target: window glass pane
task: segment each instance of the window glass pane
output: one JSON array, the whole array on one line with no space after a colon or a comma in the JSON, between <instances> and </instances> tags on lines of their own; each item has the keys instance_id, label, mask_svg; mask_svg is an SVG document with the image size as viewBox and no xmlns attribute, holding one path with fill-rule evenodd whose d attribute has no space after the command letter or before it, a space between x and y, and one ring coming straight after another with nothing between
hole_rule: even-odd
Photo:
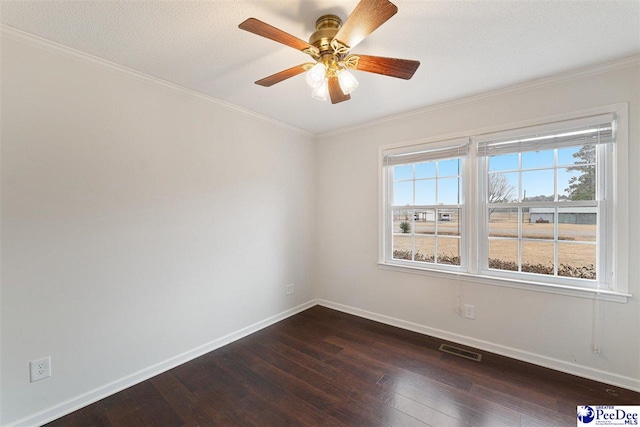
<instances>
[{"instance_id":1,"label":"window glass pane","mask_svg":"<svg viewBox=\"0 0 640 427\"><path fill-rule=\"evenodd\" d=\"M412 260L412 240L411 235L393 235L393 258L395 259Z\"/></svg>"},{"instance_id":2,"label":"window glass pane","mask_svg":"<svg viewBox=\"0 0 640 427\"><path fill-rule=\"evenodd\" d=\"M489 171L517 170L519 166L518 165L518 153L514 154L509 154L494 156L489 157Z\"/></svg>"},{"instance_id":3,"label":"window glass pane","mask_svg":"<svg viewBox=\"0 0 640 427\"><path fill-rule=\"evenodd\" d=\"M460 159L452 159L450 160L446 160L438 161L438 177L451 176L456 176L460 175Z\"/></svg>"},{"instance_id":4,"label":"window glass pane","mask_svg":"<svg viewBox=\"0 0 640 427\"><path fill-rule=\"evenodd\" d=\"M416 189L416 198L415 205L436 205L436 179L429 179L427 180L421 180L415 181Z\"/></svg>"},{"instance_id":5,"label":"window glass pane","mask_svg":"<svg viewBox=\"0 0 640 427\"><path fill-rule=\"evenodd\" d=\"M561 276L588 279L596 279L596 246L592 244L582 244L558 243L558 264L559 262L558 275Z\"/></svg>"},{"instance_id":6,"label":"window glass pane","mask_svg":"<svg viewBox=\"0 0 640 427\"><path fill-rule=\"evenodd\" d=\"M393 210L393 233L410 234L413 228L413 223L412 219L413 211L409 210Z\"/></svg>"},{"instance_id":7,"label":"window glass pane","mask_svg":"<svg viewBox=\"0 0 640 427\"><path fill-rule=\"evenodd\" d=\"M489 236L494 237L518 237L518 208L488 208L489 228Z\"/></svg>"},{"instance_id":8,"label":"window glass pane","mask_svg":"<svg viewBox=\"0 0 640 427\"><path fill-rule=\"evenodd\" d=\"M423 235L420 235L415 238L416 251L415 260L417 261L434 263L435 243L435 237L431 237Z\"/></svg>"},{"instance_id":9,"label":"window glass pane","mask_svg":"<svg viewBox=\"0 0 640 427\"><path fill-rule=\"evenodd\" d=\"M489 245L488 264L489 268L496 269L514 271L518 271L518 241L510 239L489 239Z\"/></svg>"},{"instance_id":10,"label":"window glass pane","mask_svg":"<svg viewBox=\"0 0 640 427\"><path fill-rule=\"evenodd\" d=\"M557 150L558 154L558 166L564 166L573 165L578 157L574 155L582 148L578 146L576 147L571 147L561 148Z\"/></svg>"},{"instance_id":11,"label":"window glass pane","mask_svg":"<svg viewBox=\"0 0 640 427\"><path fill-rule=\"evenodd\" d=\"M393 259L399 259L412 260L412 219L413 211L409 210L395 210L392 214L393 222L392 249Z\"/></svg>"},{"instance_id":12,"label":"window glass pane","mask_svg":"<svg viewBox=\"0 0 640 427\"><path fill-rule=\"evenodd\" d=\"M414 214L414 228L416 234L428 234L435 235L435 210L431 209L425 210L416 210Z\"/></svg>"},{"instance_id":13,"label":"window glass pane","mask_svg":"<svg viewBox=\"0 0 640 427\"><path fill-rule=\"evenodd\" d=\"M580 146L578 151L573 155L574 161L571 163L578 164L596 164L596 145L585 145L581 147Z\"/></svg>"},{"instance_id":14,"label":"window glass pane","mask_svg":"<svg viewBox=\"0 0 640 427\"><path fill-rule=\"evenodd\" d=\"M558 201L564 201L571 200L572 191L569 187L570 183L575 182L581 174L578 170L570 170L566 168L559 168L557 171L558 180L557 181L557 187Z\"/></svg>"},{"instance_id":15,"label":"window glass pane","mask_svg":"<svg viewBox=\"0 0 640 427\"><path fill-rule=\"evenodd\" d=\"M554 201L554 172L553 168L548 170L545 170L522 172L522 183L523 189L522 200L527 201Z\"/></svg>"},{"instance_id":16,"label":"window glass pane","mask_svg":"<svg viewBox=\"0 0 640 427\"><path fill-rule=\"evenodd\" d=\"M393 174L394 180L413 179L413 165L402 165L400 166L394 166L393 169Z\"/></svg>"},{"instance_id":17,"label":"window glass pane","mask_svg":"<svg viewBox=\"0 0 640 427\"><path fill-rule=\"evenodd\" d=\"M459 178L444 178L442 179L438 179L438 204L459 204Z\"/></svg>"},{"instance_id":18,"label":"window glass pane","mask_svg":"<svg viewBox=\"0 0 640 427\"><path fill-rule=\"evenodd\" d=\"M576 166L569 168L562 168L558 170L558 190L559 198L571 200L596 200L596 169L594 165Z\"/></svg>"},{"instance_id":19,"label":"window glass pane","mask_svg":"<svg viewBox=\"0 0 640 427\"><path fill-rule=\"evenodd\" d=\"M522 241L522 266L521 271L526 272L539 274L552 275L554 274L554 250L555 246L553 242L548 242Z\"/></svg>"},{"instance_id":20,"label":"window glass pane","mask_svg":"<svg viewBox=\"0 0 640 427\"><path fill-rule=\"evenodd\" d=\"M438 209L438 236L461 236L460 219L460 209Z\"/></svg>"},{"instance_id":21,"label":"window glass pane","mask_svg":"<svg viewBox=\"0 0 640 427\"><path fill-rule=\"evenodd\" d=\"M417 164L415 169L416 179L423 178L434 178L436 175L436 166L435 162L429 162Z\"/></svg>"},{"instance_id":22,"label":"window glass pane","mask_svg":"<svg viewBox=\"0 0 640 427\"><path fill-rule=\"evenodd\" d=\"M490 203L497 203L516 202L518 193L518 173L493 173L488 175L488 197L487 201Z\"/></svg>"},{"instance_id":23,"label":"window glass pane","mask_svg":"<svg viewBox=\"0 0 640 427\"><path fill-rule=\"evenodd\" d=\"M460 239L452 238L438 238L438 258L437 262L443 264L460 265Z\"/></svg>"},{"instance_id":24,"label":"window glass pane","mask_svg":"<svg viewBox=\"0 0 640 427\"><path fill-rule=\"evenodd\" d=\"M393 187L393 205L398 206L410 205L413 204L413 181L403 181L399 182L394 182Z\"/></svg>"},{"instance_id":25,"label":"window glass pane","mask_svg":"<svg viewBox=\"0 0 640 427\"><path fill-rule=\"evenodd\" d=\"M526 152L522 153L522 168L527 169L545 167L554 167L554 150L544 150L542 151L536 151Z\"/></svg>"},{"instance_id":26,"label":"window glass pane","mask_svg":"<svg viewBox=\"0 0 640 427\"><path fill-rule=\"evenodd\" d=\"M543 239L554 239L554 234L555 208L522 208L522 237L526 238Z\"/></svg>"},{"instance_id":27,"label":"window glass pane","mask_svg":"<svg viewBox=\"0 0 640 427\"><path fill-rule=\"evenodd\" d=\"M595 207L576 207L574 208L559 208L558 238L562 241L572 241L595 242L597 234L597 215Z\"/></svg>"}]
</instances>

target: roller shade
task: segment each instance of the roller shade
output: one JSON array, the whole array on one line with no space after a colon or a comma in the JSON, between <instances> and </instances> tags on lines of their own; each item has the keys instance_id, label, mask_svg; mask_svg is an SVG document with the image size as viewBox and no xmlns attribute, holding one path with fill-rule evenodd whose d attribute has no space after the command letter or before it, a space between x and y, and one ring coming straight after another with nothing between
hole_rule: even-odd
<instances>
[{"instance_id":1,"label":"roller shade","mask_svg":"<svg viewBox=\"0 0 640 427\"><path fill-rule=\"evenodd\" d=\"M387 150L384 151L384 164L388 166L393 166L417 163L429 161L468 157L470 143L468 138L462 138L434 144L423 144Z\"/></svg>"},{"instance_id":2,"label":"roller shade","mask_svg":"<svg viewBox=\"0 0 640 427\"><path fill-rule=\"evenodd\" d=\"M611 143L615 141L615 127L614 123L615 117L612 113L553 123L542 126L525 128L492 134L482 135L476 138L478 156L490 156L532 151L539 151L574 146L593 145Z\"/></svg>"}]
</instances>

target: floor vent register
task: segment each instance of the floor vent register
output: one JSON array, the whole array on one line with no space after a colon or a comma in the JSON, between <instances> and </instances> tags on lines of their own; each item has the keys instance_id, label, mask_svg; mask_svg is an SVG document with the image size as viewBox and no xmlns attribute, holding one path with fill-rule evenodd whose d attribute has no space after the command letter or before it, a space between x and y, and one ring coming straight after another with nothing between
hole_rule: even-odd
<instances>
[{"instance_id":1,"label":"floor vent register","mask_svg":"<svg viewBox=\"0 0 640 427\"><path fill-rule=\"evenodd\" d=\"M453 346L446 344L441 344L439 350L448 353L479 362L482 358L482 354L474 352Z\"/></svg>"}]
</instances>

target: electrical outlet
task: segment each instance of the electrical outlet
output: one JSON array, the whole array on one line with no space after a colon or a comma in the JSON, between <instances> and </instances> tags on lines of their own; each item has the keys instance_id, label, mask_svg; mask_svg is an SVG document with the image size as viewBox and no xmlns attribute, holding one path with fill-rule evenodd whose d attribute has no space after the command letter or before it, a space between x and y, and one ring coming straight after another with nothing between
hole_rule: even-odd
<instances>
[{"instance_id":1,"label":"electrical outlet","mask_svg":"<svg viewBox=\"0 0 640 427\"><path fill-rule=\"evenodd\" d=\"M288 284L286 287L286 294L289 295L294 293L294 284Z\"/></svg>"},{"instance_id":2,"label":"electrical outlet","mask_svg":"<svg viewBox=\"0 0 640 427\"><path fill-rule=\"evenodd\" d=\"M470 319L475 319L475 306L473 305L465 304L464 309L464 317Z\"/></svg>"},{"instance_id":3,"label":"electrical outlet","mask_svg":"<svg viewBox=\"0 0 640 427\"><path fill-rule=\"evenodd\" d=\"M30 362L30 382L35 382L46 378L51 376L51 356L47 356L47 357L36 360Z\"/></svg>"}]
</instances>

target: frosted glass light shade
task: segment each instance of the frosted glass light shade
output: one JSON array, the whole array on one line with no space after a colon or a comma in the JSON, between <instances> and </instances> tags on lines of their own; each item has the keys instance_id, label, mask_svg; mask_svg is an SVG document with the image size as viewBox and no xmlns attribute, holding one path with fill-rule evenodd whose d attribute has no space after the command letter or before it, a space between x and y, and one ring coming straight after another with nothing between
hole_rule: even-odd
<instances>
[{"instance_id":1,"label":"frosted glass light shade","mask_svg":"<svg viewBox=\"0 0 640 427\"><path fill-rule=\"evenodd\" d=\"M323 100L323 101L327 100L328 90L328 86L327 79L323 79L321 83L318 87L313 88L312 93L312 97L319 100Z\"/></svg>"},{"instance_id":2,"label":"frosted glass light shade","mask_svg":"<svg viewBox=\"0 0 640 427\"><path fill-rule=\"evenodd\" d=\"M317 63L307 72L306 77L306 81L309 86L313 88L316 88L321 86L325 80L326 68L323 63Z\"/></svg>"},{"instance_id":3,"label":"frosted glass light shade","mask_svg":"<svg viewBox=\"0 0 640 427\"><path fill-rule=\"evenodd\" d=\"M343 93L347 95L354 91L358 86L358 82L354 76L350 72L343 68L338 74L338 79L340 87Z\"/></svg>"}]
</instances>

